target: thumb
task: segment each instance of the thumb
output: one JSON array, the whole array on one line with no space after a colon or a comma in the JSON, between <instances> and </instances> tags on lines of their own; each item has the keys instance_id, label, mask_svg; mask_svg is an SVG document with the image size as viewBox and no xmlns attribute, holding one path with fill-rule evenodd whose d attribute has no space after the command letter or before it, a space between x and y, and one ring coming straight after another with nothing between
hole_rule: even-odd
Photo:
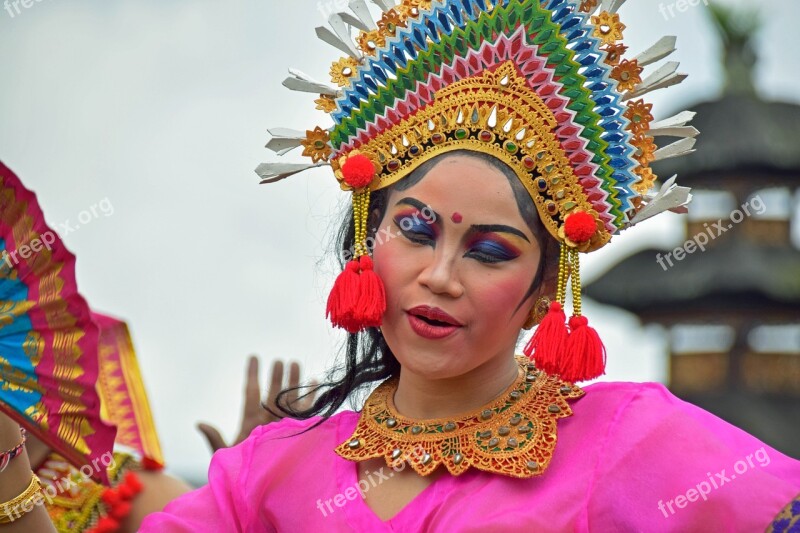
<instances>
[{"instance_id":1,"label":"thumb","mask_svg":"<svg viewBox=\"0 0 800 533\"><path fill-rule=\"evenodd\" d=\"M219 431L214 427L204 423L197 424L197 429L203 434L210 446L213 452L215 452L221 448L226 448L227 446Z\"/></svg>"}]
</instances>

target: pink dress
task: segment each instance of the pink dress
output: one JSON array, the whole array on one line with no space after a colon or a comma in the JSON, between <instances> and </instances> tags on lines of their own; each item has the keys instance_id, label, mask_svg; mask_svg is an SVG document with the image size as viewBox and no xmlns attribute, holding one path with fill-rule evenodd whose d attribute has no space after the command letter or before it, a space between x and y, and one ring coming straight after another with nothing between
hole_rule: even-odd
<instances>
[{"instance_id":1,"label":"pink dress","mask_svg":"<svg viewBox=\"0 0 800 533\"><path fill-rule=\"evenodd\" d=\"M310 432L288 438L316 422L318 418L305 421L287 420L257 428L243 444L216 453L209 469L209 484L174 501L162 512L148 516L140 530L146 532L216 532L313 531L414 532L575 531L620 532L765 531L782 510L787 518L774 523L775 531L797 531L800 512L800 461L791 459L702 409L679 400L660 384L598 383L586 387L586 396L572 403L574 416L560 420L554 458L542 477L518 479L472 470L458 477L444 474L389 520L381 521L360 497L357 473L357 464L336 456L333 448L348 438L356 425L359 414L349 411L335 415ZM389 467L369 477L375 485L392 472Z\"/></svg>"}]
</instances>

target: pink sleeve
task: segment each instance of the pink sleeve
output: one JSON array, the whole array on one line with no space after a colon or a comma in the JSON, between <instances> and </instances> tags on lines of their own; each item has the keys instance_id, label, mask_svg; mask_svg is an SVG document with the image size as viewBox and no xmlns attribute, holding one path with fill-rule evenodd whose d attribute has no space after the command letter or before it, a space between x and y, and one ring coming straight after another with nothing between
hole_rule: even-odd
<instances>
[{"instance_id":1,"label":"pink sleeve","mask_svg":"<svg viewBox=\"0 0 800 533\"><path fill-rule=\"evenodd\" d=\"M800 492L800 462L783 455L742 430L695 406L677 398L660 384L648 383L629 393L617 409L601 448L605 450L598 463L590 491L586 520L590 530L605 531L764 531L772 521Z\"/></svg>"},{"instance_id":2,"label":"pink sleeve","mask_svg":"<svg viewBox=\"0 0 800 533\"><path fill-rule=\"evenodd\" d=\"M209 469L209 480L208 484L173 501L162 512L151 514L143 522L139 532L167 533L178 532L184 533L229 531L234 532L276 531L267 524L258 523L257 511L252 508L253 502L246 491L248 472L247 465L251 464L256 438L262 428L257 428L249 438L235 447L219 450L214 454Z\"/></svg>"}]
</instances>

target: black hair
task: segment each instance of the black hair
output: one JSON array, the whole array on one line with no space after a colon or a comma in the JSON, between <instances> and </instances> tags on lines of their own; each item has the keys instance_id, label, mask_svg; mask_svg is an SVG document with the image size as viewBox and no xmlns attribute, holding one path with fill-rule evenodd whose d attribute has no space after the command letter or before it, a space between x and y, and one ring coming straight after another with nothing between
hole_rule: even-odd
<instances>
[{"instance_id":1,"label":"black hair","mask_svg":"<svg viewBox=\"0 0 800 533\"><path fill-rule=\"evenodd\" d=\"M276 413L267 407L275 415L303 419L319 415L323 419L310 428L314 427L332 415L349 399L351 403L361 405L361 396L370 390L376 382L399 376L400 365L378 328L369 328L364 331L354 334L349 334L343 348L343 353L324 381L298 398L315 393L319 394L313 404L308 409L300 409L291 404L289 393L293 390L308 388L304 386L283 390L277 395L276 404L281 413ZM456 150L439 155L424 163L396 184L376 191L372 193L369 206L371 235L375 232L386 211L388 196L392 190L407 190L427 175L434 166L448 158L457 156L474 158L482 161L504 174L511 185L519 211L540 246L541 254L539 266L528 291L519 304L518 308L534 293L541 283L554 277L558 261L558 244L545 230L531 197L514 170L502 161L491 155L467 150ZM335 236L335 248L341 269L354 248L354 222L352 211L349 207Z\"/></svg>"}]
</instances>

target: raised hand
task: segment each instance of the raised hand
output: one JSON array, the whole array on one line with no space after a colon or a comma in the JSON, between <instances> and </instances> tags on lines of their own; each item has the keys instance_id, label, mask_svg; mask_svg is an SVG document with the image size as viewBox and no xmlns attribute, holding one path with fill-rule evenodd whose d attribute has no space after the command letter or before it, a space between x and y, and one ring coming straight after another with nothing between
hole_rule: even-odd
<instances>
[{"instance_id":1,"label":"raised hand","mask_svg":"<svg viewBox=\"0 0 800 533\"><path fill-rule=\"evenodd\" d=\"M259 359L255 356L250 356L248 363L244 393L245 397L240 431L234 442L230 444L226 444L217 428L205 423L198 424L198 428L204 435L213 451L240 443L247 438L255 427L279 421L282 417L274 415L263 407L267 406L274 411L279 412L276 401L279 392L285 388L293 388L299 386L300 376L300 365L295 362L291 363L289 368L288 387L284 387L284 362L279 359L273 363L265 399L262 404L259 371ZM298 391L294 390L287 395L288 403L297 409L306 409L313 404L316 394L312 393L298 400ZM310 385L313 389L318 383L314 380Z\"/></svg>"}]
</instances>

